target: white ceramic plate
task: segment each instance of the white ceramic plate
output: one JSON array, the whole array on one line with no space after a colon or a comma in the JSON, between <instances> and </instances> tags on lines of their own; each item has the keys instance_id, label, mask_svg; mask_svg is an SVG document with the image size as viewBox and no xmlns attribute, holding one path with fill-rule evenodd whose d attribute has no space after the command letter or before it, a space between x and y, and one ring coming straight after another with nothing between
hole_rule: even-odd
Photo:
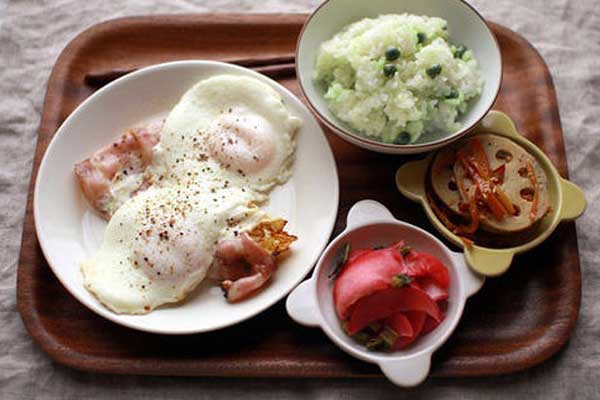
<instances>
[{"instance_id":1,"label":"white ceramic plate","mask_svg":"<svg viewBox=\"0 0 600 400\"><path fill-rule=\"evenodd\" d=\"M279 84L264 76L247 69L228 64L208 61L180 61L149 67L121 78L103 88L80 105L61 126L51 142L41 163L34 192L34 212L37 235L42 249L50 266L65 288L83 304L101 316L127 327L157 333L179 334L203 332L230 326L253 316L277 302L297 285L311 269L328 241L336 218L339 192L336 165L328 143L316 120L295 96ZM106 223L94 213L81 193L73 172L73 166L116 138L125 130L151 119L166 115L185 91L198 81L222 73L252 76L272 86L283 98L288 108L304 122L298 133L296 158L291 179L285 185L275 188L265 209L272 215L284 217L289 221L288 231L299 238L292 246L292 254L281 263L270 285L254 297L238 304L230 304L225 301L220 288L203 283L182 303L162 307L146 315L137 316L116 314L106 309L84 288L79 263L99 248Z\"/></svg>"}]
</instances>

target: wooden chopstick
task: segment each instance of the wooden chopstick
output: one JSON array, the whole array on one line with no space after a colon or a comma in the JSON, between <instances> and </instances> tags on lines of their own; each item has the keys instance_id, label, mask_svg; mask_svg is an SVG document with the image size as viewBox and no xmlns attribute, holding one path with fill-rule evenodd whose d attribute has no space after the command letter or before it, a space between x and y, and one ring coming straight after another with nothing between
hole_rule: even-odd
<instances>
[{"instance_id":1,"label":"wooden chopstick","mask_svg":"<svg viewBox=\"0 0 600 400\"><path fill-rule=\"evenodd\" d=\"M260 73L273 79L278 79L293 76L295 73L295 63L289 63L287 64L273 65L251 68L255 71Z\"/></svg>"},{"instance_id":2,"label":"wooden chopstick","mask_svg":"<svg viewBox=\"0 0 600 400\"><path fill-rule=\"evenodd\" d=\"M259 57L232 59L225 59L221 61L253 69L258 72L275 79L292 75L295 71L295 54L285 54L285 55L266 57ZM101 87L112 81L137 70L143 67L134 67L136 68L112 69L107 71L93 72L86 74L84 78L85 84L95 87Z\"/></svg>"}]
</instances>

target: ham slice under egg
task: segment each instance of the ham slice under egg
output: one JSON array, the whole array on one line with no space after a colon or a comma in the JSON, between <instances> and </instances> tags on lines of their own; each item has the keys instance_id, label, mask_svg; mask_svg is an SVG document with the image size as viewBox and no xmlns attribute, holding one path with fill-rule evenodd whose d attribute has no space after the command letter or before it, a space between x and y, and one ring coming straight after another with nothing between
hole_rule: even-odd
<instances>
[{"instance_id":1,"label":"ham slice under egg","mask_svg":"<svg viewBox=\"0 0 600 400\"><path fill-rule=\"evenodd\" d=\"M255 241L251 239L247 233L242 233L239 238L229 239L222 240L217 247L215 260L209 274L210 278L220 281L228 301L233 302L238 301L251 294L264 285L270 278L273 273L275 266L275 260L274 256L258 245Z\"/></svg>"},{"instance_id":2,"label":"ham slice under egg","mask_svg":"<svg viewBox=\"0 0 600 400\"><path fill-rule=\"evenodd\" d=\"M290 244L297 238L284 232L286 221L281 219L260 222L252 231L243 233L235 238L221 240L218 244L214 260L209 272L209 278L220 283L228 302L237 302L250 296L265 285L270 279L276 268L276 257L287 250Z\"/></svg>"},{"instance_id":3,"label":"ham slice under egg","mask_svg":"<svg viewBox=\"0 0 600 400\"><path fill-rule=\"evenodd\" d=\"M131 175L142 175L147 166L152 162L154 146L159 142L160 134L164 120L142 127L130 129L114 142L96 152L93 156L75 165L75 173L85 197L92 206L104 219L108 220L117 208L113 201L111 190L117 181L126 178ZM152 183L148 177L142 177L137 184L130 189L130 197L149 187Z\"/></svg>"}]
</instances>

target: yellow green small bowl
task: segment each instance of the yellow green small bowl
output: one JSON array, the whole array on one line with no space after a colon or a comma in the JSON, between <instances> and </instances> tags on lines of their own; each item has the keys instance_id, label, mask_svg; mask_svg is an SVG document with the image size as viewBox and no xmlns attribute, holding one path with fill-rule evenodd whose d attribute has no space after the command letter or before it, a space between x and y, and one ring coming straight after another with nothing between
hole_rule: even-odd
<instances>
[{"instance_id":1,"label":"yellow green small bowl","mask_svg":"<svg viewBox=\"0 0 600 400\"><path fill-rule=\"evenodd\" d=\"M509 267L515 255L529 250L542 243L555 229L561 221L574 220L583 214L587 205L584 193L578 186L561 177L556 169L549 159L538 147L518 133L513 122L506 114L493 110L468 134L473 135L480 133L492 133L509 138L524 148L537 159L548 177L548 191L551 203L552 212L533 227L534 231L527 242L517 246L506 248L490 248L477 245L465 246L462 240L441 222L433 211L427 199L426 192L426 181L429 168L435 154L431 154L424 159L404 164L396 173L396 185L402 194L412 200L420 203L423 207L427 216L437 230L450 241L456 245L463 248L467 264L475 271L487 276L496 276L505 272Z\"/></svg>"}]
</instances>

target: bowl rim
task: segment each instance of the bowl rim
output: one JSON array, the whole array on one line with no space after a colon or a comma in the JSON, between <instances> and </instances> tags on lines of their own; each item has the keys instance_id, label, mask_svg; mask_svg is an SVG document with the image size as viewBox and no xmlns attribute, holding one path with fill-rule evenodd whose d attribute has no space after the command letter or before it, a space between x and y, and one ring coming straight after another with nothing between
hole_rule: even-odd
<instances>
[{"instance_id":1,"label":"bowl rim","mask_svg":"<svg viewBox=\"0 0 600 400\"><path fill-rule=\"evenodd\" d=\"M434 149L459 139L475 128L487 114L491 110L497 99L503 82L503 68L502 55L498 41L494 33L489 24L481 14L470 4L465 0L449 0L452 1L459 1L469 8L480 20L491 35L500 60L500 77L492 100L489 105L473 123L460 129L451 135L430 142L417 144L394 144L375 141L359 135L343 128L331 121L322 114L313 103L310 97L305 89L301 78L298 60L301 41L307 28L313 19L326 5L335 0L325 0L311 13L303 25L297 38L295 56L296 61L295 66L296 75L299 87L308 107L317 117L320 121L339 136L346 140L359 142L359 146L364 148L377 147L392 152L395 150L403 149L414 152L419 150L426 151Z\"/></svg>"},{"instance_id":2,"label":"bowl rim","mask_svg":"<svg viewBox=\"0 0 600 400\"><path fill-rule=\"evenodd\" d=\"M386 206L375 200L365 199L354 203L346 215L346 227L333 238L321 255L310 277L293 290L286 300L286 312L296 322L305 326L318 328L341 350L358 359L379 366L385 376L395 384L402 386L415 386L422 382L429 374L432 356L450 337L457 327L464 314L467 300L484 286L486 277L475 272L469 268L462 253L454 251L441 240L423 228L395 217ZM433 252L442 254L447 261L447 267L453 280L450 285L456 289L448 291L451 297L448 301L455 304L454 312L446 311L447 326L435 328L440 331L437 337L424 338L429 341L420 348L405 349L388 353L370 352L342 332L337 332L334 321L330 318L333 311L333 319L339 322L335 305L331 304L334 308L328 311L322 306L328 297L332 302L333 288L327 269L344 241L365 228L374 228L378 239L385 236L386 227L396 231L415 233L421 237L415 241L420 245L427 243L433 246ZM411 371L406 376L407 368Z\"/></svg>"},{"instance_id":3,"label":"bowl rim","mask_svg":"<svg viewBox=\"0 0 600 400\"><path fill-rule=\"evenodd\" d=\"M310 279L313 280L313 291L316 309L319 314L320 326L324 333L342 349L362 360L379 364L395 360L409 360L420 356L432 354L444 344L455 330L462 318L466 302L470 296L468 292L467 284L460 271L460 264L463 263L464 267L470 271L464 260L464 253L454 252L440 240L429 232L417 226L394 218L392 219L377 219L346 228L332 240L321 254ZM456 303L457 307L452 315L446 314L444 319L449 321L448 325L441 330L439 337L423 348L409 353L405 350L395 351L388 354L368 351L357 344L349 343L351 338L346 339L342 336L337 334L325 317L319 297L318 281L328 277L321 271L326 268L325 263L327 256L342 243L344 239L362 229L369 227L377 228L385 225L421 232L427 240L436 245L447 257L450 261L448 268L452 268L457 276L457 282L451 283L457 287L457 296L447 301Z\"/></svg>"},{"instance_id":4,"label":"bowl rim","mask_svg":"<svg viewBox=\"0 0 600 400\"><path fill-rule=\"evenodd\" d=\"M488 115L503 118L510 122L510 129L493 130L478 124L470 133L475 137L484 134L499 136L507 139L522 147L542 165L543 170L547 173L548 183L555 186L557 201L557 210L541 218L549 218L550 224L531 239L521 244L500 248L485 246L475 243L471 247L505 253L520 254L530 250L545 241L556 229L563 218L561 212L565 198L562 182L564 180L548 156L534 143L517 130L513 120L504 113L495 110ZM437 231L458 247L467 251L468 247L461 241L459 236L446 227L435 213L426 195L418 197L428 219ZM413 162L423 163L426 169L425 179L429 179L430 168L439 150L436 150L422 159ZM426 180L421 185L426 188Z\"/></svg>"},{"instance_id":5,"label":"bowl rim","mask_svg":"<svg viewBox=\"0 0 600 400\"><path fill-rule=\"evenodd\" d=\"M583 214L587 206L584 193L577 185L562 177L548 156L532 141L518 131L513 120L502 111L492 110L479 125L468 134L474 136L487 133L507 138L523 148L532 156L538 160L546 173L550 185L556 188L556 208L552 204L553 213L544 217L549 219L547 227L537 233L526 242L508 247L494 247L484 246L476 242L471 245L467 245L443 223L433 210L427 197L426 184L429 177L429 169L438 151L432 152L423 158L405 163L397 169L395 177L396 186L401 194L420 205L432 226L447 240L463 250L469 266L474 270L486 276L497 276L503 274L511 267L514 256L524 253L542 244L556 229L562 221L574 220ZM412 174L417 174L419 182L414 185L404 185L403 180L403 175L407 170ZM495 268L482 267L489 264L489 260L477 262L475 257L494 257L497 264ZM564 212L567 199L573 200L576 204L574 210Z\"/></svg>"},{"instance_id":6,"label":"bowl rim","mask_svg":"<svg viewBox=\"0 0 600 400\"><path fill-rule=\"evenodd\" d=\"M52 273L68 293L76 299L79 303L97 316L113 323L136 331L173 336L195 334L217 331L229 327L237 325L264 312L283 299L287 298L288 294L311 273L312 268L308 268L291 283L275 295L267 302L246 315L237 318L231 322L220 323L208 328L200 327L177 329L168 326L164 327L147 326L121 318L138 315L133 314L117 313L103 305L95 296L91 295L92 300L87 299L72 288L64 274L56 272L60 269L50 254L51 245L47 239L47 235L42 232L43 225L40 208L41 197L40 190L44 169L48 169L49 155L58 144L58 138L72 120L76 118L79 114L86 113L91 104L105 93L140 77L160 73L165 70L192 67L201 69L213 67L218 68L218 72L209 76L230 73L234 73L244 76L251 76L269 86L281 96L285 95L290 97L295 105L304 111L305 105L297 95L276 80L253 70L249 68L226 62L207 59L190 59L161 62L144 67L120 77L97 90L78 104L58 127L47 145L37 171L37 175L33 184L33 217L35 232L41 251ZM317 262L333 231L339 207L339 176L337 166L330 145L329 147L336 185L332 189L332 194L335 206L331 211L325 223L326 229L324 242L315 247L312 265ZM166 303L154 310L183 305L185 300L172 303ZM306 110L309 117L313 116Z\"/></svg>"},{"instance_id":7,"label":"bowl rim","mask_svg":"<svg viewBox=\"0 0 600 400\"><path fill-rule=\"evenodd\" d=\"M519 254L528 251L544 242L557 228L562 219L561 210L563 206L564 198L563 188L561 182L561 177L554 165L549 158L539 147L515 130L513 131L506 130L502 131L481 132L473 130L473 135L468 137L475 137L484 134L489 134L505 138L510 140L523 148L541 164L543 169L547 174L548 185L554 185L556 192L556 196L557 210L550 215L550 224L544 229L529 240L523 243L508 247L499 248L481 245L474 243L473 247L505 253ZM459 235L452 232L446 227L435 213L428 199L424 197L422 204L428 218L434 227L448 239L468 252L467 246L460 240ZM427 168L430 168L438 151L435 151L426 158L427 162ZM426 174L426 179L429 179L429 170ZM449 235L446 234L445 230L449 230ZM548 217L548 214L538 221ZM478 126L479 130L485 128Z\"/></svg>"}]
</instances>

